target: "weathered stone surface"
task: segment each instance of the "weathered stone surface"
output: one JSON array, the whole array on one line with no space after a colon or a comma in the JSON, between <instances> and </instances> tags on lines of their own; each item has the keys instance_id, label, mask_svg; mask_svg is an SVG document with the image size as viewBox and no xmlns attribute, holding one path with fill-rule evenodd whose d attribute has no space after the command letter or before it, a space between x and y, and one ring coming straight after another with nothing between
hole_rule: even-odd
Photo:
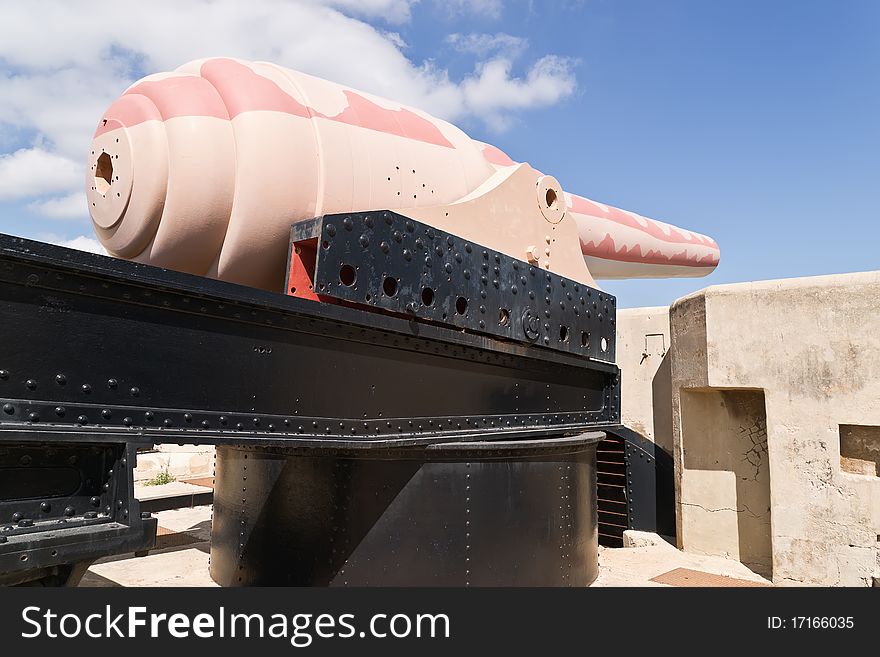
<instances>
[{"instance_id":1,"label":"weathered stone surface","mask_svg":"<svg viewBox=\"0 0 880 657\"><path fill-rule=\"evenodd\" d=\"M621 384L622 424L653 441L668 452L672 452L672 426L671 405L669 308L665 307L619 309L617 316L617 363L622 372Z\"/></svg>"},{"instance_id":2,"label":"weathered stone surface","mask_svg":"<svg viewBox=\"0 0 880 657\"><path fill-rule=\"evenodd\" d=\"M684 550L735 557L778 583L869 586L880 570L880 480L864 462L859 467L862 474L847 473L847 458L874 462L880 444L880 271L855 274L715 286L676 301L670 312L672 355L672 407L679 543Z\"/></svg>"},{"instance_id":3,"label":"weathered stone surface","mask_svg":"<svg viewBox=\"0 0 880 657\"><path fill-rule=\"evenodd\" d=\"M674 551L675 549L673 546L656 533L632 530L626 530L623 534L623 548L639 548L648 547L667 548Z\"/></svg>"},{"instance_id":4,"label":"weathered stone surface","mask_svg":"<svg viewBox=\"0 0 880 657\"><path fill-rule=\"evenodd\" d=\"M156 446L155 450L138 453L137 465L134 471L134 480L138 482L149 480L166 471L177 480L181 479L212 476L214 471L214 445L181 445L163 444Z\"/></svg>"}]
</instances>

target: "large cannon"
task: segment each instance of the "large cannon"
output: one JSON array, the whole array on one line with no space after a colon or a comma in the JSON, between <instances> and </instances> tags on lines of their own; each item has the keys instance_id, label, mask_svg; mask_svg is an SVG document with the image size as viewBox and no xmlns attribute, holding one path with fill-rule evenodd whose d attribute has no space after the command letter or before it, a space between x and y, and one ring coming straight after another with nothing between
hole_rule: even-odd
<instances>
[{"instance_id":1,"label":"large cannon","mask_svg":"<svg viewBox=\"0 0 880 657\"><path fill-rule=\"evenodd\" d=\"M135 447L165 442L217 444L211 574L221 584L376 585L587 585L597 574L596 448L607 431L627 435L620 426L620 378L615 362L616 299L594 286L597 278L706 275L718 264L718 246L709 238L566 192L558 181L424 112L274 65L210 58L138 81L101 117L89 154L85 186L95 231L113 259L0 235L0 312L6 329L0 355L0 528L0 582L75 582L91 559L152 546L156 520L141 516L131 490ZM624 524L637 501L631 499L619 509Z\"/></svg>"},{"instance_id":2,"label":"large cannon","mask_svg":"<svg viewBox=\"0 0 880 657\"><path fill-rule=\"evenodd\" d=\"M290 225L316 216L371 209L390 209L585 283L602 278L704 276L718 264L719 249L711 238L565 192L557 180L511 159L496 147L473 140L449 123L412 108L272 64L220 59L194 61L171 73L154 74L136 83L108 108L100 122L90 150L86 190L97 235L111 255L276 291L284 274Z\"/></svg>"}]
</instances>

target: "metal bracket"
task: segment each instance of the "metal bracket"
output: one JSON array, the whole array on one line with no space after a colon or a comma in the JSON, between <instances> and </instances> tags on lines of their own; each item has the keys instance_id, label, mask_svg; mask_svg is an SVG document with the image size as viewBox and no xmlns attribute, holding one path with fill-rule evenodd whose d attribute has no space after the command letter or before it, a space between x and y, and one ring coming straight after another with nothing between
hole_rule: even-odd
<instances>
[{"instance_id":1,"label":"metal bracket","mask_svg":"<svg viewBox=\"0 0 880 657\"><path fill-rule=\"evenodd\" d=\"M616 299L611 295L409 218L388 210L324 216L292 226L291 279L288 292L296 296L353 304L436 324L612 363L615 359Z\"/></svg>"}]
</instances>

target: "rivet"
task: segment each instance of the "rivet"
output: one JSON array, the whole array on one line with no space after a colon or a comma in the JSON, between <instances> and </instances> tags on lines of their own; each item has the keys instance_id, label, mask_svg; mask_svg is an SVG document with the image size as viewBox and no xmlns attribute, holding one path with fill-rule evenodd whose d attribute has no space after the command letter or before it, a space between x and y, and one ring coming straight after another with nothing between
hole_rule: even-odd
<instances>
[{"instance_id":1,"label":"rivet","mask_svg":"<svg viewBox=\"0 0 880 657\"><path fill-rule=\"evenodd\" d=\"M171 419L165 419L163 423L164 427L169 428L173 426L173 423Z\"/></svg>"},{"instance_id":2,"label":"rivet","mask_svg":"<svg viewBox=\"0 0 880 657\"><path fill-rule=\"evenodd\" d=\"M207 420L203 420L201 424L202 428L207 429L208 429L210 425L208 421Z\"/></svg>"},{"instance_id":3,"label":"rivet","mask_svg":"<svg viewBox=\"0 0 880 657\"><path fill-rule=\"evenodd\" d=\"M62 374L57 374L55 377L55 382L59 385L64 385L66 382L66 377Z\"/></svg>"},{"instance_id":4,"label":"rivet","mask_svg":"<svg viewBox=\"0 0 880 657\"><path fill-rule=\"evenodd\" d=\"M8 380L9 376L9 372L6 370L0 370L0 380Z\"/></svg>"},{"instance_id":5,"label":"rivet","mask_svg":"<svg viewBox=\"0 0 880 657\"><path fill-rule=\"evenodd\" d=\"M23 515L19 512L14 512L11 517L12 521L13 522L17 523L18 522L22 519Z\"/></svg>"},{"instance_id":6,"label":"rivet","mask_svg":"<svg viewBox=\"0 0 880 657\"><path fill-rule=\"evenodd\" d=\"M59 417L63 417L66 413L66 409L63 407L56 407L54 410L55 414Z\"/></svg>"},{"instance_id":7,"label":"rivet","mask_svg":"<svg viewBox=\"0 0 880 657\"><path fill-rule=\"evenodd\" d=\"M185 412L184 417L185 422L190 423L192 422L193 418L192 414L188 413L186 413Z\"/></svg>"},{"instance_id":8,"label":"rivet","mask_svg":"<svg viewBox=\"0 0 880 657\"><path fill-rule=\"evenodd\" d=\"M91 505L96 507L100 505L100 498L96 496L92 496L90 499L90 503Z\"/></svg>"},{"instance_id":9,"label":"rivet","mask_svg":"<svg viewBox=\"0 0 880 657\"><path fill-rule=\"evenodd\" d=\"M127 416L123 418L123 424L126 426L131 426L133 423L133 419L130 417L127 417Z\"/></svg>"},{"instance_id":10,"label":"rivet","mask_svg":"<svg viewBox=\"0 0 880 657\"><path fill-rule=\"evenodd\" d=\"M449 263L447 263L444 268L447 274L451 274L453 270L453 266Z\"/></svg>"},{"instance_id":11,"label":"rivet","mask_svg":"<svg viewBox=\"0 0 880 657\"><path fill-rule=\"evenodd\" d=\"M86 394L92 393L91 392L91 386L88 384L83 384L81 387L82 392Z\"/></svg>"},{"instance_id":12,"label":"rivet","mask_svg":"<svg viewBox=\"0 0 880 657\"><path fill-rule=\"evenodd\" d=\"M154 413L148 410L145 414L145 419L148 421L152 421L154 418Z\"/></svg>"},{"instance_id":13,"label":"rivet","mask_svg":"<svg viewBox=\"0 0 880 657\"><path fill-rule=\"evenodd\" d=\"M140 389L136 387L131 387L130 392L131 396L136 397L140 396Z\"/></svg>"},{"instance_id":14,"label":"rivet","mask_svg":"<svg viewBox=\"0 0 880 657\"><path fill-rule=\"evenodd\" d=\"M28 379L25 384L28 389L30 390L34 390L38 387L36 381L32 380Z\"/></svg>"},{"instance_id":15,"label":"rivet","mask_svg":"<svg viewBox=\"0 0 880 657\"><path fill-rule=\"evenodd\" d=\"M31 412L28 416L29 421L34 423L39 422L39 417L38 413L35 412Z\"/></svg>"},{"instance_id":16,"label":"rivet","mask_svg":"<svg viewBox=\"0 0 880 657\"><path fill-rule=\"evenodd\" d=\"M118 386L118 381L115 379L109 379L107 384L110 389L116 389Z\"/></svg>"},{"instance_id":17,"label":"rivet","mask_svg":"<svg viewBox=\"0 0 880 657\"><path fill-rule=\"evenodd\" d=\"M81 425L85 425L88 423L88 419L86 415L81 415L77 417L77 423Z\"/></svg>"},{"instance_id":18,"label":"rivet","mask_svg":"<svg viewBox=\"0 0 880 657\"><path fill-rule=\"evenodd\" d=\"M104 409L102 412L102 417L105 419L111 419L112 415L112 412L108 409Z\"/></svg>"},{"instance_id":19,"label":"rivet","mask_svg":"<svg viewBox=\"0 0 880 657\"><path fill-rule=\"evenodd\" d=\"M328 224L326 227L326 231L329 236L331 237L335 236L336 232L336 226L332 224Z\"/></svg>"},{"instance_id":20,"label":"rivet","mask_svg":"<svg viewBox=\"0 0 880 657\"><path fill-rule=\"evenodd\" d=\"M8 414L13 414L15 409L13 405L9 403L5 403L3 407L4 412Z\"/></svg>"},{"instance_id":21,"label":"rivet","mask_svg":"<svg viewBox=\"0 0 880 657\"><path fill-rule=\"evenodd\" d=\"M369 239L367 235L366 234L362 234L359 239L359 242L362 247L365 248L369 246Z\"/></svg>"},{"instance_id":22,"label":"rivet","mask_svg":"<svg viewBox=\"0 0 880 657\"><path fill-rule=\"evenodd\" d=\"M343 221L343 225L346 230L351 231L353 227L353 223L350 217L346 217Z\"/></svg>"}]
</instances>

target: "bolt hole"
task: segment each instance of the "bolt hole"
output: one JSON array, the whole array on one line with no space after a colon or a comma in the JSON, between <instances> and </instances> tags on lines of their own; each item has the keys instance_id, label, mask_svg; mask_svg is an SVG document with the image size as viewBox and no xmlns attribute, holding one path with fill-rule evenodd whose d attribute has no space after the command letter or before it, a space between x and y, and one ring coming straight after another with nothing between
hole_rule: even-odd
<instances>
[{"instance_id":1,"label":"bolt hole","mask_svg":"<svg viewBox=\"0 0 880 657\"><path fill-rule=\"evenodd\" d=\"M505 327L509 325L510 321L509 311L505 308L501 308L499 312L499 324Z\"/></svg>"},{"instance_id":2,"label":"bolt hole","mask_svg":"<svg viewBox=\"0 0 880 657\"><path fill-rule=\"evenodd\" d=\"M590 343L590 336L589 332L582 332L581 339L581 345L584 349L585 348L589 347Z\"/></svg>"},{"instance_id":3,"label":"bolt hole","mask_svg":"<svg viewBox=\"0 0 880 657\"><path fill-rule=\"evenodd\" d=\"M20 561L25 562L28 560L28 555L24 554L20 556Z\"/></svg>"},{"instance_id":4,"label":"bolt hole","mask_svg":"<svg viewBox=\"0 0 880 657\"><path fill-rule=\"evenodd\" d=\"M434 301L434 291L429 287L425 287L422 291L421 295L422 301L425 306L432 306Z\"/></svg>"},{"instance_id":5,"label":"bolt hole","mask_svg":"<svg viewBox=\"0 0 880 657\"><path fill-rule=\"evenodd\" d=\"M602 352L606 352L608 348L608 344L607 339L603 337L600 342L600 347Z\"/></svg>"},{"instance_id":6,"label":"bolt hole","mask_svg":"<svg viewBox=\"0 0 880 657\"><path fill-rule=\"evenodd\" d=\"M328 249L329 247L329 242L325 240L322 243L322 248L324 249Z\"/></svg>"},{"instance_id":7,"label":"bolt hole","mask_svg":"<svg viewBox=\"0 0 880 657\"><path fill-rule=\"evenodd\" d=\"M384 279L383 284L383 290L386 296L391 297L395 296L397 291L398 283L394 277L389 276Z\"/></svg>"},{"instance_id":8,"label":"bolt hole","mask_svg":"<svg viewBox=\"0 0 880 657\"><path fill-rule=\"evenodd\" d=\"M350 265L346 264L341 267L339 274L339 279L342 284L349 287L354 286L356 279L356 270Z\"/></svg>"},{"instance_id":9,"label":"bolt hole","mask_svg":"<svg viewBox=\"0 0 880 657\"><path fill-rule=\"evenodd\" d=\"M546 192L545 197L546 204L548 208L553 208L557 202L558 198L556 191L552 189L548 188Z\"/></svg>"},{"instance_id":10,"label":"bolt hole","mask_svg":"<svg viewBox=\"0 0 880 657\"><path fill-rule=\"evenodd\" d=\"M456 306L455 304L457 314L461 315L465 315L467 311L468 303L467 299L463 297L459 297L456 301Z\"/></svg>"},{"instance_id":11,"label":"bolt hole","mask_svg":"<svg viewBox=\"0 0 880 657\"><path fill-rule=\"evenodd\" d=\"M560 326L559 333L559 338L561 342L568 342L569 338L569 331L567 327L563 325L564 326Z\"/></svg>"}]
</instances>

